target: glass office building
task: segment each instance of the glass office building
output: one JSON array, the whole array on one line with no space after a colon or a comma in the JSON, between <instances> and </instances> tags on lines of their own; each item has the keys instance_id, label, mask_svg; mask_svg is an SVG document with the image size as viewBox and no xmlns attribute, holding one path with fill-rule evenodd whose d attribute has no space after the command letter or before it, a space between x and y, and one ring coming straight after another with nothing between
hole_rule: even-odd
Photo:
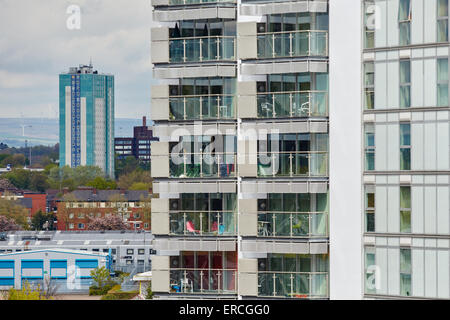
<instances>
[{"instance_id":1,"label":"glass office building","mask_svg":"<svg viewBox=\"0 0 450 320\"><path fill-rule=\"evenodd\" d=\"M59 75L60 143L60 167L67 165L73 168L82 165L91 165L100 167L109 177L114 177L114 75L100 74L94 70L92 65L81 65L78 67L70 68L68 72Z\"/></svg>"}]
</instances>

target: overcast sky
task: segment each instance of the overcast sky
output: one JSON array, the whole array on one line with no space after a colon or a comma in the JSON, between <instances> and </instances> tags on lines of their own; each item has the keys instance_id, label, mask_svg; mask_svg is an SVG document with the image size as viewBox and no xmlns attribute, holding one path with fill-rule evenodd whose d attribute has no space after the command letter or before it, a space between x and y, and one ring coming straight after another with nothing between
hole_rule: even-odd
<instances>
[{"instance_id":1,"label":"overcast sky","mask_svg":"<svg viewBox=\"0 0 450 320\"><path fill-rule=\"evenodd\" d=\"M59 73L68 71L68 67L88 64L91 56L95 70L101 72L115 74L116 118L140 118L144 115L149 116L151 75L150 50L150 35L151 11L150 0L0 0L0 117L58 117L59 100L58 83ZM70 5L78 5L81 9L81 25L79 30L71 30L67 28L67 21L71 15L65 12Z\"/></svg>"}]
</instances>

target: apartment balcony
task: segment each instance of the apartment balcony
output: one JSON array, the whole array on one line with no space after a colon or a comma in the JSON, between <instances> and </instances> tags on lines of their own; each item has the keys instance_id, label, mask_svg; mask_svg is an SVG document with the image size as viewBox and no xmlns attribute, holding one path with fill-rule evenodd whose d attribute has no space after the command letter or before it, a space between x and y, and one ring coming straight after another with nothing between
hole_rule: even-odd
<instances>
[{"instance_id":1,"label":"apartment balcony","mask_svg":"<svg viewBox=\"0 0 450 320\"><path fill-rule=\"evenodd\" d=\"M182 269L170 269L170 292L173 294L196 294L205 295L209 294L216 295L230 295L237 294L238 271L234 269L188 269L184 268Z\"/></svg>"},{"instance_id":2,"label":"apartment balcony","mask_svg":"<svg viewBox=\"0 0 450 320\"><path fill-rule=\"evenodd\" d=\"M182 38L169 38L169 27L158 27L151 29L151 62L155 64L154 71L154 77L164 79L172 79L191 77L232 77L236 76L236 38L231 36L214 36Z\"/></svg>"},{"instance_id":3,"label":"apartment balcony","mask_svg":"<svg viewBox=\"0 0 450 320\"><path fill-rule=\"evenodd\" d=\"M325 299L329 297L328 287L329 277L327 272L286 272L258 271L258 297L273 298L286 298L309 299Z\"/></svg>"},{"instance_id":4,"label":"apartment balcony","mask_svg":"<svg viewBox=\"0 0 450 320\"><path fill-rule=\"evenodd\" d=\"M273 152L268 154L258 154L258 166L257 170L258 177L324 177L328 176L328 152L315 152L311 151L309 152L283 152L277 153Z\"/></svg>"},{"instance_id":5,"label":"apartment balcony","mask_svg":"<svg viewBox=\"0 0 450 320\"><path fill-rule=\"evenodd\" d=\"M236 118L236 100L234 95L194 95L192 96L171 96L169 99L169 120L172 121L201 120L227 120Z\"/></svg>"},{"instance_id":6,"label":"apartment balcony","mask_svg":"<svg viewBox=\"0 0 450 320\"><path fill-rule=\"evenodd\" d=\"M169 40L169 63L195 63L221 61L236 61L236 54L235 37L227 36L210 36L208 37L178 38Z\"/></svg>"},{"instance_id":7,"label":"apartment balcony","mask_svg":"<svg viewBox=\"0 0 450 320\"><path fill-rule=\"evenodd\" d=\"M236 177L236 154L205 154L195 153L188 154L186 153L179 156L178 161L174 161L173 157L170 157L170 178L229 178Z\"/></svg>"},{"instance_id":8,"label":"apartment balcony","mask_svg":"<svg viewBox=\"0 0 450 320\"><path fill-rule=\"evenodd\" d=\"M304 212L258 212L258 222L257 236L263 238L269 238L273 237L282 238L322 238L327 237L329 233L328 224L328 214L325 212L302 213Z\"/></svg>"},{"instance_id":9,"label":"apartment balcony","mask_svg":"<svg viewBox=\"0 0 450 320\"><path fill-rule=\"evenodd\" d=\"M184 20L207 19L236 19L236 0L215 0L211 1L203 0L152 0L151 3L154 8L153 15L153 21L159 21L163 22Z\"/></svg>"},{"instance_id":10,"label":"apartment balcony","mask_svg":"<svg viewBox=\"0 0 450 320\"><path fill-rule=\"evenodd\" d=\"M231 211L212 211L208 212L188 211L181 212L169 212L170 224L170 231L169 235L176 236L210 236L221 237L234 236L237 234L236 229L236 213Z\"/></svg>"},{"instance_id":11,"label":"apartment balcony","mask_svg":"<svg viewBox=\"0 0 450 320\"><path fill-rule=\"evenodd\" d=\"M296 92L258 93L256 97L257 111L257 118L265 119L270 118L287 118L310 117L328 117L328 92L324 91L298 91Z\"/></svg>"},{"instance_id":12,"label":"apartment balcony","mask_svg":"<svg viewBox=\"0 0 450 320\"><path fill-rule=\"evenodd\" d=\"M328 31L291 31L289 32L263 33L257 33L257 59L270 59L283 58L304 57L319 56L324 57L328 56Z\"/></svg>"}]
</instances>

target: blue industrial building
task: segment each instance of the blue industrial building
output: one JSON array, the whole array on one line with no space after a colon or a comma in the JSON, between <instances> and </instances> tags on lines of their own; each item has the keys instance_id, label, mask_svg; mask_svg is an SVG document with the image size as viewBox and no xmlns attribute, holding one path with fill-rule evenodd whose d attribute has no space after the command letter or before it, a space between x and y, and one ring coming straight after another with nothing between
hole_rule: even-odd
<instances>
[{"instance_id":1,"label":"blue industrial building","mask_svg":"<svg viewBox=\"0 0 450 320\"><path fill-rule=\"evenodd\" d=\"M12 287L18 289L22 288L23 283L28 282L33 286L39 284L43 287L45 278L54 283L60 292L76 292L87 291L93 281L90 274L92 270L101 267L111 268L111 255L108 253L99 253L62 249L44 249L3 254L0 254L0 290L7 290Z\"/></svg>"}]
</instances>

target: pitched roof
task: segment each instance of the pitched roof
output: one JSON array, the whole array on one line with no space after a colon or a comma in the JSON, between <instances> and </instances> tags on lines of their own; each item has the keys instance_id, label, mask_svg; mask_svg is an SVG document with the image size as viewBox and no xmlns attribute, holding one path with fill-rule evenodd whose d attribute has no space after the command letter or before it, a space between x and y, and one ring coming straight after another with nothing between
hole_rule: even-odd
<instances>
[{"instance_id":1,"label":"pitched roof","mask_svg":"<svg viewBox=\"0 0 450 320\"><path fill-rule=\"evenodd\" d=\"M94 190L76 190L71 193L78 201L83 201L87 202L92 201L92 202L99 201L110 201L113 196L120 195L122 194L127 201L140 201L141 197L148 198L150 197L149 191L143 190L128 190L124 191L116 190L97 190L95 193Z\"/></svg>"}]
</instances>

